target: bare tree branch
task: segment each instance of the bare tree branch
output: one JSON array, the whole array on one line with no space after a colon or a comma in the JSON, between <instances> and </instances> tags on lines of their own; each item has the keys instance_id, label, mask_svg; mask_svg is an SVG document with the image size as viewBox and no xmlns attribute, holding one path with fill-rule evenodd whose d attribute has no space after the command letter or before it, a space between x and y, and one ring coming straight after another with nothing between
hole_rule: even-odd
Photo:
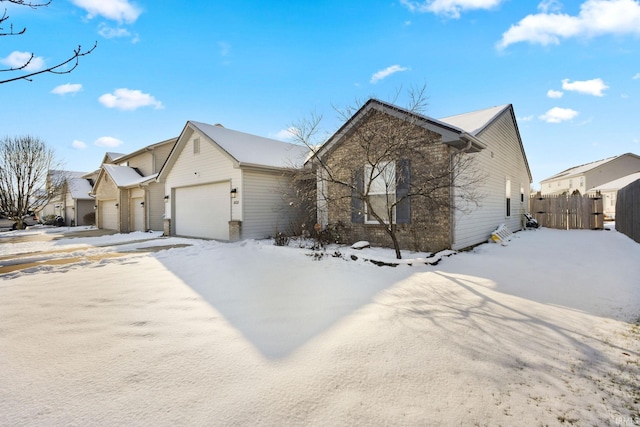
<instances>
[{"instance_id":1,"label":"bare tree branch","mask_svg":"<svg viewBox=\"0 0 640 427\"><path fill-rule=\"evenodd\" d=\"M395 110L391 112L373 108L361 111L362 104L356 104L337 111L346 124L340 131L341 143L337 146L327 146L308 163L309 167L297 174L302 197L315 198L321 209L326 208L326 212L344 212L354 215L369 224L375 223L391 238L397 259L401 257L398 229L397 211L407 205L418 207L424 217L429 213L471 210L483 197L477 192L478 185L484 178L475 166L473 156L442 143L441 136L418 125L427 106L426 90L425 86L408 89L408 102L406 108ZM296 140L316 152L316 142L311 140L318 134L322 117L313 115L294 124L292 128L297 129ZM314 192L305 185L312 176L318 182ZM348 123L359 110L363 116L352 126ZM400 97L398 91L394 99Z\"/></svg>"},{"instance_id":2,"label":"bare tree branch","mask_svg":"<svg viewBox=\"0 0 640 427\"><path fill-rule=\"evenodd\" d=\"M4 212L21 226L22 218L32 211L36 211L47 203L55 195L66 178L61 174L49 177L49 171L59 168L60 164L56 161L54 153L42 140L29 136L16 137L18 138L5 137L0 143L0 210Z\"/></svg>"},{"instance_id":3,"label":"bare tree branch","mask_svg":"<svg viewBox=\"0 0 640 427\"><path fill-rule=\"evenodd\" d=\"M19 80L23 80L32 81L32 77L45 73L60 74L70 74L79 64L79 58L91 54L97 46L97 40L94 45L90 49L83 51L82 50L81 46L74 50L74 54L66 60L58 64L48 68L16 77L3 80L0 80L0 84L8 83ZM35 55L32 53L30 59L20 67L0 70L0 72L15 71L23 69L27 67ZM63 69L67 64L71 64L71 68Z\"/></svg>"},{"instance_id":4,"label":"bare tree branch","mask_svg":"<svg viewBox=\"0 0 640 427\"><path fill-rule=\"evenodd\" d=\"M8 83L20 80L32 81L33 77L38 75L47 73L56 74L67 74L72 72L79 64L79 59L84 56L91 54L97 46L97 40L92 47L83 51L81 45L74 49L71 56L57 64L44 69L1 80L0 84ZM42 3L37 3L26 0L0 0L0 2L6 2L35 9L48 6L52 0ZM0 72L15 72L27 69L35 57L35 53L31 53L29 58L25 62L19 66L4 69L0 69ZM0 27L0 36L17 36L26 33L26 26L19 31L14 31L13 24L10 24L8 32L3 32L3 26ZM0 19L0 25L8 20L7 10L6 7Z\"/></svg>"}]
</instances>

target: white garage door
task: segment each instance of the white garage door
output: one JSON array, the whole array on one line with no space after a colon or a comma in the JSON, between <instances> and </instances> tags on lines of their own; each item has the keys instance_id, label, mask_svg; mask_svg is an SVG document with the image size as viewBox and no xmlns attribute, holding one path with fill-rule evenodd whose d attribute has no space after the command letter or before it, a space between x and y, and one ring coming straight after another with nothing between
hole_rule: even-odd
<instances>
[{"instance_id":1,"label":"white garage door","mask_svg":"<svg viewBox=\"0 0 640 427\"><path fill-rule=\"evenodd\" d=\"M145 214L144 200L143 196L138 198L131 198L131 207L130 209L132 217L132 221L131 222L133 229L132 231L145 231Z\"/></svg>"},{"instance_id":2,"label":"white garage door","mask_svg":"<svg viewBox=\"0 0 640 427\"><path fill-rule=\"evenodd\" d=\"M230 185L227 181L223 183L211 184L180 188L176 189L174 198L175 214L174 220L176 235L227 240L229 239L230 201Z\"/></svg>"},{"instance_id":3,"label":"white garage door","mask_svg":"<svg viewBox=\"0 0 640 427\"><path fill-rule=\"evenodd\" d=\"M100 200L99 203L99 218L100 224L99 228L113 230L118 230L118 209L116 206L116 200Z\"/></svg>"}]
</instances>

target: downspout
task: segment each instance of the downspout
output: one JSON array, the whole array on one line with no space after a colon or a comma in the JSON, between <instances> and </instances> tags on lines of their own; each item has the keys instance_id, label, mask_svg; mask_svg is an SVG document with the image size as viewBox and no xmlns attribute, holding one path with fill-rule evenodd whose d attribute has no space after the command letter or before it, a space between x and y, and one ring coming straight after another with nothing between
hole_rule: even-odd
<instances>
[{"instance_id":1,"label":"downspout","mask_svg":"<svg viewBox=\"0 0 640 427\"><path fill-rule=\"evenodd\" d=\"M449 232L449 241L452 249L454 245L455 229L455 197L454 190L450 187L450 199ZM454 156L464 151L468 151L471 147L473 142L472 139L468 138L466 146L462 148L458 149L454 148L454 152L450 154L451 183L453 184L454 174L453 167L454 169L454 164L453 160Z\"/></svg>"}]
</instances>

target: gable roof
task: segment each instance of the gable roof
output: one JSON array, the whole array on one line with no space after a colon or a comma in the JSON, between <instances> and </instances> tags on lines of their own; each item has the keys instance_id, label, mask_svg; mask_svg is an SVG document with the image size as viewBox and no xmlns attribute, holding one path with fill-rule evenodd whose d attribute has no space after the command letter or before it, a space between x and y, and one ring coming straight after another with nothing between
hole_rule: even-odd
<instances>
[{"instance_id":1,"label":"gable roof","mask_svg":"<svg viewBox=\"0 0 640 427\"><path fill-rule=\"evenodd\" d=\"M512 105L510 103L505 105L497 106L475 111L447 117L439 119L441 121L464 130L465 131L470 134L476 136L485 129L506 110Z\"/></svg>"},{"instance_id":2,"label":"gable roof","mask_svg":"<svg viewBox=\"0 0 640 427\"><path fill-rule=\"evenodd\" d=\"M275 167L282 168L300 165L300 159L307 155L309 149L306 147L245 133L225 128L218 125L213 125L192 121L190 123L202 133L209 138L240 164Z\"/></svg>"},{"instance_id":3,"label":"gable roof","mask_svg":"<svg viewBox=\"0 0 640 427\"><path fill-rule=\"evenodd\" d=\"M592 162L567 169L561 172L550 177L540 181L542 183L552 180L560 178L566 178L578 175L581 175L615 160L625 156L632 156L638 158L640 158L632 153L624 153L626 154L611 157Z\"/></svg>"},{"instance_id":4,"label":"gable roof","mask_svg":"<svg viewBox=\"0 0 640 427\"><path fill-rule=\"evenodd\" d=\"M119 158L126 155L124 153L110 152L106 152L103 158L102 163L109 163L114 162Z\"/></svg>"},{"instance_id":5,"label":"gable roof","mask_svg":"<svg viewBox=\"0 0 640 427\"><path fill-rule=\"evenodd\" d=\"M152 181L156 178L157 174L153 174L148 176L143 176L135 169L130 167L110 164L103 164L103 171L109 175L117 187L130 187Z\"/></svg>"},{"instance_id":6,"label":"gable roof","mask_svg":"<svg viewBox=\"0 0 640 427\"><path fill-rule=\"evenodd\" d=\"M359 121L363 120L368 112L373 109L377 110L398 118L405 119L409 117L416 119L416 125L440 134L442 138L443 143L462 149L468 145L467 152L477 152L487 147L485 144L473 135L460 127L449 123L407 110L403 108L373 98L370 99L329 138L314 154L308 161L313 161L314 157L323 155L332 149Z\"/></svg>"},{"instance_id":7,"label":"gable roof","mask_svg":"<svg viewBox=\"0 0 640 427\"><path fill-rule=\"evenodd\" d=\"M73 199L78 199L83 200L92 199L89 194L90 194L92 190L92 186L89 180L81 177L75 177L67 179L68 189Z\"/></svg>"},{"instance_id":8,"label":"gable roof","mask_svg":"<svg viewBox=\"0 0 640 427\"><path fill-rule=\"evenodd\" d=\"M439 119L444 122L458 127L464 130L470 134L482 140L482 132L489 128L499 117L508 112L514 125L523 160L527 171L530 183L533 179L520 135L512 103L479 110Z\"/></svg>"},{"instance_id":9,"label":"gable roof","mask_svg":"<svg viewBox=\"0 0 640 427\"><path fill-rule=\"evenodd\" d=\"M50 170L48 173L49 177L55 181L60 181L65 180L67 184L67 188L73 199L84 199L86 200L91 199L90 194L92 190L92 186L89 180L83 177L88 174L85 172L58 170Z\"/></svg>"},{"instance_id":10,"label":"gable roof","mask_svg":"<svg viewBox=\"0 0 640 427\"><path fill-rule=\"evenodd\" d=\"M213 125L195 121L187 121L185 126L165 163L159 173L159 179L165 176L173 165L190 136L195 131L199 133L228 157L238 167L254 167L284 169L301 166L309 151L307 147L250 134L226 128L219 125Z\"/></svg>"},{"instance_id":11,"label":"gable roof","mask_svg":"<svg viewBox=\"0 0 640 427\"><path fill-rule=\"evenodd\" d=\"M131 153L126 154L122 154L112 160L119 163L132 158L145 152L151 151L159 147L163 146L167 144L172 144L176 142L178 138L174 137L163 141L146 146Z\"/></svg>"},{"instance_id":12,"label":"gable roof","mask_svg":"<svg viewBox=\"0 0 640 427\"><path fill-rule=\"evenodd\" d=\"M587 193L594 193L598 191L611 191L618 190L640 179L640 171L639 171L603 184L595 187L588 190Z\"/></svg>"}]
</instances>

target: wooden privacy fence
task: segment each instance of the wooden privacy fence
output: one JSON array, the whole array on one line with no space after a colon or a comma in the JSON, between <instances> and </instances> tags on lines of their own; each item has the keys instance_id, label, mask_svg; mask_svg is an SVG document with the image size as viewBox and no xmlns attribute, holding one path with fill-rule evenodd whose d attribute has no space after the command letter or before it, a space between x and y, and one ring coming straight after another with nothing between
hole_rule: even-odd
<instances>
[{"instance_id":1,"label":"wooden privacy fence","mask_svg":"<svg viewBox=\"0 0 640 427\"><path fill-rule=\"evenodd\" d=\"M599 195L573 195L569 196L565 195L535 195L531 197L530 202L531 213L541 226L550 228L561 229L603 229L603 198Z\"/></svg>"},{"instance_id":2,"label":"wooden privacy fence","mask_svg":"<svg viewBox=\"0 0 640 427\"><path fill-rule=\"evenodd\" d=\"M618 190L616 201L616 230L623 233L640 244L640 179L619 190Z\"/></svg>"}]
</instances>

